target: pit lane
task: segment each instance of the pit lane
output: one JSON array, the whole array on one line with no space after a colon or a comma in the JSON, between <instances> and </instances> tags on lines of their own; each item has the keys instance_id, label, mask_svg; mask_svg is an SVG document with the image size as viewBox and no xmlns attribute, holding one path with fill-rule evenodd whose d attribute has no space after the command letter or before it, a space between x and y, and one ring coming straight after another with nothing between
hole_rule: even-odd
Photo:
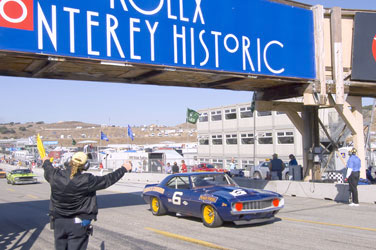
<instances>
[{"instance_id":1,"label":"pit lane","mask_svg":"<svg viewBox=\"0 0 376 250\"><path fill-rule=\"evenodd\" d=\"M106 190L98 192L99 213L98 221L94 223L94 235L90 240L88 249L248 249L366 249L374 249L373 241L376 229L375 205L362 203L360 207L350 207L346 204L325 200L318 200L285 196L286 205L273 222L261 224L236 226L232 223L225 223L223 227L213 229L204 227L200 219L170 215L157 217L152 215L147 205L140 196L143 185L138 183L130 183L122 181ZM5 179L0 179L0 188L1 192L0 201L0 249L7 249L15 248L24 249L53 249L53 233L49 228L47 213L50 193L48 184L44 182L37 184L11 186L7 184Z\"/></svg>"}]
</instances>

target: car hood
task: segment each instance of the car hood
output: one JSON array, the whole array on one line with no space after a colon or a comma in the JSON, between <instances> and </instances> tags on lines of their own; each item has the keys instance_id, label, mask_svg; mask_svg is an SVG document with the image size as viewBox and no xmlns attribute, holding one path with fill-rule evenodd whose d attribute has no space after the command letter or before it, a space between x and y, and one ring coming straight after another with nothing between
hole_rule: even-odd
<instances>
[{"instance_id":1,"label":"car hood","mask_svg":"<svg viewBox=\"0 0 376 250\"><path fill-rule=\"evenodd\" d=\"M228 200L235 200L239 201L250 200L257 200L270 198L277 197L283 197L277 193L265 190L253 189L240 187L226 186L215 186L217 187L206 188L205 187L204 192L218 197L221 197Z\"/></svg>"},{"instance_id":2,"label":"car hood","mask_svg":"<svg viewBox=\"0 0 376 250\"><path fill-rule=\"evenodd\" d=\"M30 174L9 174L13 177L36 177L36 175L32 173L28 173Z\"/></svg>"}]
</instances>

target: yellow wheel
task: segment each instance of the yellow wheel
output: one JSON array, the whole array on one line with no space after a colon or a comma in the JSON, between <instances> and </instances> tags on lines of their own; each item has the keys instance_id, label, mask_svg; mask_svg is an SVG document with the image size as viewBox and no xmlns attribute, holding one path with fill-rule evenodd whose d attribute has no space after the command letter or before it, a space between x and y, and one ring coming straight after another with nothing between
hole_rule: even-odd
<instances>
[{"instance_id":1,"label":"yellow wheel","mask_svg":"<svg viewBox=\"0 0 376 250\"><path fill-rule=\"evenodd\" d=\"M210 227L216 227L221 226L223 222L222 220L213 206L209 205L204 205L202 209L202 219L205 226Z\"/></svg>"},{"instance_id":2,"label":"yellow wheel","mask_svg":"<svg viewBox=\"0 0 376 250\"><path fill-rule=\"evenodd\" d=\"M164 209L163 205L157 197L151 197L151 201L150 204L151 210L153 214L153 215L157 215L157 216L165 214L166 212L165 207Z\"/></svg>"}]
</instances>

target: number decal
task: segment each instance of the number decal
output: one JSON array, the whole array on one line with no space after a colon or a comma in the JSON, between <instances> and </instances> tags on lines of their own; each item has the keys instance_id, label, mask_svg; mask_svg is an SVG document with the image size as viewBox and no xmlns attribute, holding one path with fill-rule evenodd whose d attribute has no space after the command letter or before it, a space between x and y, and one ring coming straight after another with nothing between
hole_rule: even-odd
<instances>
[{"instance_id":1,"label":"number decal","mask_svg":"<svg viewBox=\"0 0 376 250\"><path fill-rule=\"evenodd\" d=\"M239 189L232 191L230 194L234 196L239 196L248 194L244 191L245 190Z\"/></svg>"},{"instance_id":2,"label":"number decal","mask_svg":"<svg viewBox=\"0 0 376 250\"><path fill-rule=\"evenodd\" d=\"M183 192L174 192L172 199L172 203L175 205L181 205L181 197L183 194Z\"/></svg>"}]
</instances>

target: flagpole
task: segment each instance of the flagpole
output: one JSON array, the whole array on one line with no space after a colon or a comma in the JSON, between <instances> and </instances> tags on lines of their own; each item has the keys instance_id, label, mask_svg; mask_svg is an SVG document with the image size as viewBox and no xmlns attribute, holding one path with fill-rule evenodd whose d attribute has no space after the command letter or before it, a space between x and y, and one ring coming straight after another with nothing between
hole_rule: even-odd
<instances>
[{"instance_id":1,"label":"flagpole","mask_svg":"<svg viewBox=\"0 0 376 250\"><path fill-rule=\"evenodd\" d=\"M99 163L100 159L99 152L99 148L100 146L101 148L101 133L100 135L99 147L98 147L97 148L97 152L98 164L100 164L100 161Z\"/></svg>"}]
</instances>

